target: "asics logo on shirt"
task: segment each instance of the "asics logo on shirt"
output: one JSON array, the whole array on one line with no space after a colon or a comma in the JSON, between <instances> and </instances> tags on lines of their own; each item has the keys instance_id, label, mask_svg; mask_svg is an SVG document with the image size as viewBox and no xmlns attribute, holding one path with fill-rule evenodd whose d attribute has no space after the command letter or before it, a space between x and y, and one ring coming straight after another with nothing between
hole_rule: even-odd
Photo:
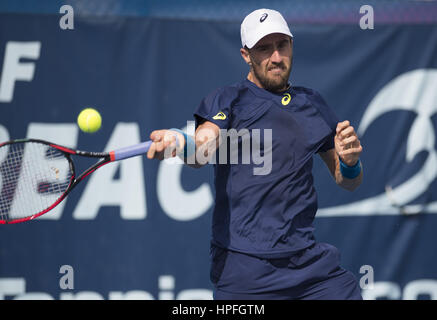
<instances>
[{"instance_id":1,"label":"asics logo on shirt","mask_svg":"<svg viewBox=\"0 0 437 320\"><path fill-rule=\"evenodd\" d=\"M213 118L215 120L224 120L226 119L226 115L222 112L220 112L216 114Z\"/></svg>"},{"instance_id":2,"label":"asics logo on shirt","mask_svg":"<svg viewBox=\"0 0 437 320\"><path fill-rule=\"evenodd\" d=\"M285 93L281 101L282 105L286 106L287 105L288 105L291 100L291 95L289 93Z\"/></svg>"}]
</instances>

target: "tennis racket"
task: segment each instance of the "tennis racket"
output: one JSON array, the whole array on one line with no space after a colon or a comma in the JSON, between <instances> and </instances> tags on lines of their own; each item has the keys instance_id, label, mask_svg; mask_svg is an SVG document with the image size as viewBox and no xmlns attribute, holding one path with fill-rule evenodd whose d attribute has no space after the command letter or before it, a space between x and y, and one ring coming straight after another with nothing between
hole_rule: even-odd
<instances>
[{"instance_id":1,"label":"tennis racket","mask_svg":"<svg viewBox=\"0 0 437 320\"><path fill-rule=\"evenodd\" d=\"M111 162L117 161L144 154L149 150L152 141L145 142L108 152L89 152L76 150L38 139L22 139L0 143L0 224L16 223L31 220L48 212L54 208L85 178L99 168ZM99 159L96 163L77 176L72 156L95 158Z\"/></svg>"}]
</instances>

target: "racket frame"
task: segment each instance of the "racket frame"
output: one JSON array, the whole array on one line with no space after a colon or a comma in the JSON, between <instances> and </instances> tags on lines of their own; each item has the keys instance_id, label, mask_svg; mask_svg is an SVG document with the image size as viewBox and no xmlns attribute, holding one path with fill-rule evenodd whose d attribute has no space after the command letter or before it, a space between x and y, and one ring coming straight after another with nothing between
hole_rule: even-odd
<instances>
[{"instance_id":1,"label":"racket frame","mask_svg":"<svg viewBox=\"0 0 437 320\"><path fill-rule=\"evenodd\" d=\"M0 148L9 145L20 143L40 143L56 149L61 152L68 161L71 174L69 185L59 198L51 205L47 208L37 213L27 217L9 220L0 219L0 224L10 224L23 222L34 219L46 213L54 208L65 199L68 194L85 178L93 172L104 165L113 161L115 161L114 152L92 152L77 150L40 139L17 139L1 143L0 144ZM91 158L101 158L101 160L97 162L82 173L76 178L76 172L73 160L72 161L71 156L74 155Z\"/></svg>"}]
</instances>

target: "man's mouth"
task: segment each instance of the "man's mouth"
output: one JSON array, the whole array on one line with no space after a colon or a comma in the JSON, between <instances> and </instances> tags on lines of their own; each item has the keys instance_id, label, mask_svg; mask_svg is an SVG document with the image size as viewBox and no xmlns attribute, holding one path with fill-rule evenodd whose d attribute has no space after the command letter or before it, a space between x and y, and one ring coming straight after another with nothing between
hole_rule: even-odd
<instances>
[{"instance_id":1,"label":"man's mouth","mask_svg":"<svg viewBox=\"0 0 437 320\"><path fill-rule=\"evenodd\" d=\"M282 76L284 72L282 68L273 68L269 70L268 73L271 77L282 77Z\"/></svg>"},{"instance_id":2,"label":"man's mouth","mask_svg":"<svg viewBox=\"0 0 437 320\"><path fill-rule=\"evenodd\" d=\"M279 73L283 71L284 69L283 67L277 66L273 66L275 67L271 67L267 70L274 73Z\"/></svg>"}]
</instances>

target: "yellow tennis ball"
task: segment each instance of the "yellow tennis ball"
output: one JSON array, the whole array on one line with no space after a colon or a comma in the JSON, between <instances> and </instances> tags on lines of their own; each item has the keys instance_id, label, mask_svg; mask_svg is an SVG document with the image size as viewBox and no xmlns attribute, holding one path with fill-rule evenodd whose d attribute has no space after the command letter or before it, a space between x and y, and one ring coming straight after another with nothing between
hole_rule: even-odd
<instances>
[{"instance_id":1,"label":"yellow tennis ball","mask_svg":"<svg viewBox=\"0 0 437 320\"><path fill-rule=\"evenodd\" d=\"M77 119L77 121L79 128L83 131L88 133L92 133L97 131L100 129L102 120L100 115L98 111L92 108L87 108L83 110L82 110L79 115Z\"/></svg>"}]
</instances>

